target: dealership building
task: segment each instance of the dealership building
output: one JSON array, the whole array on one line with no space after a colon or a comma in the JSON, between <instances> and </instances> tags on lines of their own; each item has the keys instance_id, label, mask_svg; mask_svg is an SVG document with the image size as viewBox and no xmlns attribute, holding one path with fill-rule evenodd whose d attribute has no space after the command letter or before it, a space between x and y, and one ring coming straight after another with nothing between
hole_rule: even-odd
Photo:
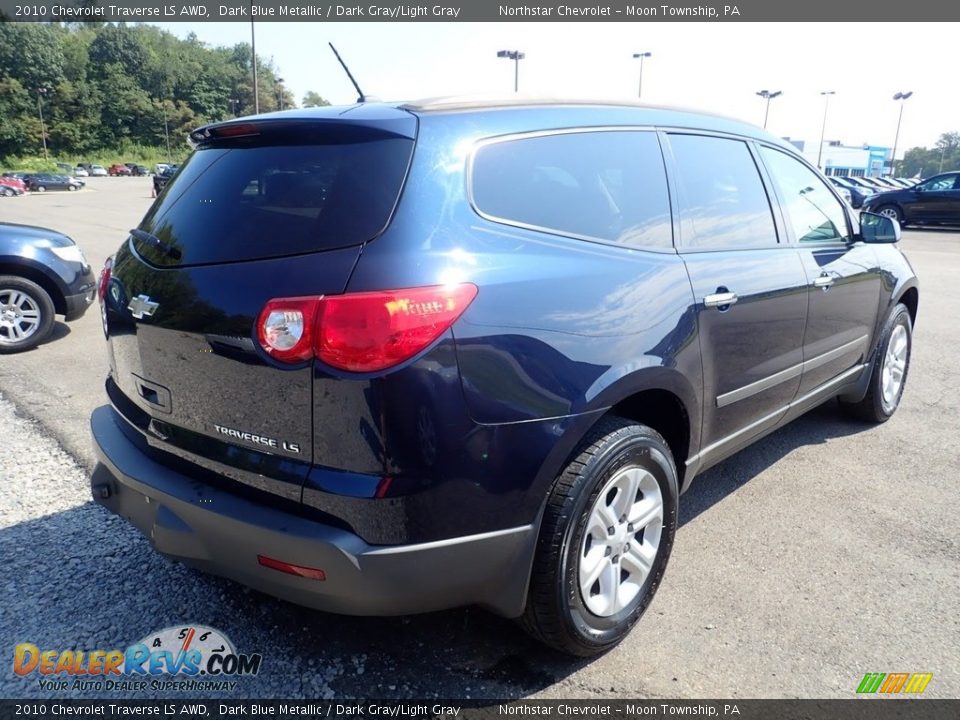
<instances>
[{"instance_id":1,"label":"dealership building","mask_svg":"<svg viewBox=\"0 0 960 720\"><path fill-rule=\"evenodd\" d=\"M808 145L803 141L783 138L788 142L795 146L811 164L817 165L819 159L823 172L829 176L875 177L888 174L891 157L891 148L882 146L864 145L852 146L844 145L839 141L824 141L821 153L816 144Z\"/></svg>"}]
</instances>

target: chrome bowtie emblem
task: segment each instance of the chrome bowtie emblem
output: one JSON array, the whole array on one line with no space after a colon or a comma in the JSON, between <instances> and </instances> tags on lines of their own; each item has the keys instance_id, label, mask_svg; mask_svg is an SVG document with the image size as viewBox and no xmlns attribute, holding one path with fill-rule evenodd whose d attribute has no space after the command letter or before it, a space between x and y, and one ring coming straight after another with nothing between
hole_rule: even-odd
<instances>
[{"instance_id":1,"label":"chrome bowtie emblem","mask_svg":"<svg viewBox=\"0 0 960 720\"><path fill-rule=\"evenodd\" d=\"M142 294L133 298L129 303L128 308L134 318L141 319L145 316L152 316L159 304L151 300L149 296Z\"/></svg>"}]
</instances>

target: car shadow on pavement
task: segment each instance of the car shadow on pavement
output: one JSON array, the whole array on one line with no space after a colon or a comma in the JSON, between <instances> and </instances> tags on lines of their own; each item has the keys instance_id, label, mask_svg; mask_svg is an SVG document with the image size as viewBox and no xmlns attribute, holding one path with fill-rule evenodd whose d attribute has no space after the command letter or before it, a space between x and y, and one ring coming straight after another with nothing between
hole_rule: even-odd
<instances>
[{"instance_id":1,"label":"car shadow on pavement","mask_svg":"<svg viewBox=\"0 0 960 720\"><path fill-rule=\"evenodd\" d=\"M691 487L680 499L680 523L681 527L733 493L771 466L779 462L788 454L799 447L822 444L833 438L839 438L859 433L876 426L846 417L836 400L830 400L805 414L766 437L758 441L695 478Z\"/></svg>"},{"instance_id":2,"label":"car shadow on pavement","mask_svg":"<svg viewBox=\"0 0 960 720\"><path fill-rule=\"evenodd\" d=\"M221 630L241 653L261 653L262 669L256 677L241 678L229 697L364 698L518 698L546 689L585 666L589 661L571 659L550 651L525 635L516 623L473 608L394 618L344 617L310 610L268 597L236 583L198 572L162 558L132 526L82 497L77 506L0 529L0 556L5 557L4 602L0 608L0 634L11 644L31 642L50 649L122 649L157 630L173 626L199 624ZM796 448L855 433L870 427L844 419L834 401L805 415L698 478L681 502L681 524L713 507ZM0 676L0 697L48 696L33 678L20 678L10 673ZM74 697L119 697L111 694L71 692ZM150 697L177 696L152 691Z\"/></svg>"},{"instance_id":3,"label":"car shadow on pavement","mask_svg":"<svg viewBox=\"0 0 960 720\"><path fill-rule=\"evenodd\" d=\"M39 347L59 341L65 338L71 334L71 327L66 323L59 320L55 322L50 335L36 347Z\"/></svg>"}]
</instances>

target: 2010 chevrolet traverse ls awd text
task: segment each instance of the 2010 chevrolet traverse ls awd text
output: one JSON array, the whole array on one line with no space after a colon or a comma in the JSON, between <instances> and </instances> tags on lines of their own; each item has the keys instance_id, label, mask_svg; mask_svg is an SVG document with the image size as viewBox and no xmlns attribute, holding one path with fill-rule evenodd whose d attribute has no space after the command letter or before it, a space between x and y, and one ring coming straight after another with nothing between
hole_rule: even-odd
<instances>
[{"instance_id":1,"label":"2010 chevrolet traverse ls awd text","mask_svg":"<svg viewBox=\"0 0 960 720\"><path fill-rule=\"evenodd\" d=\"M823 178L784 142L737 121L667 109L596 104L432 101L298 110L212 124L192 134L197 148L103 271L99 288L111 367L106 386L111 405L94 411L92 426L100 462L91 480L96 501L130 520L165 555L301 604L344 614L405 614L475 603L523 623L536 637L569 654L592 656L618 643L646 609L663 577L677 525L678 498L698 473L834 395L853 416L881 423L895 412L904 388L918 303L918 280L895 244L900 230L891 218L853 214Z\"/></svg>"}]
</instances>

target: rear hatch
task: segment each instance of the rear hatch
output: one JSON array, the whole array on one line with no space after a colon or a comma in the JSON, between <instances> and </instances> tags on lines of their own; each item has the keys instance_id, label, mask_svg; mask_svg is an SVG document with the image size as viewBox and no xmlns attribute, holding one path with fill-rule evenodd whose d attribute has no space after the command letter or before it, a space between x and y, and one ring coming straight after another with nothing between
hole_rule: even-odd
<instances>
[{"instance_id":1,"label":"rear hatch","mask_svg":"<svg viewBox=\"0 0 960 720\"><path fill-rule=\"evenodd\" d=\"M103 286L105 327L110 342L111 390L115 406L144 431L151 445L260 489L297 501L312 458L312 364L280 365L262 352L255 327L259 313L271 298L342 294L363 246L385 229L397 202L413 150L417 122L411 114L392 108L369 108L334 112L307 118L274 117L212 126L193 133L198 146L115 256L108 283Z\"/></svg>"}]
</instances>

